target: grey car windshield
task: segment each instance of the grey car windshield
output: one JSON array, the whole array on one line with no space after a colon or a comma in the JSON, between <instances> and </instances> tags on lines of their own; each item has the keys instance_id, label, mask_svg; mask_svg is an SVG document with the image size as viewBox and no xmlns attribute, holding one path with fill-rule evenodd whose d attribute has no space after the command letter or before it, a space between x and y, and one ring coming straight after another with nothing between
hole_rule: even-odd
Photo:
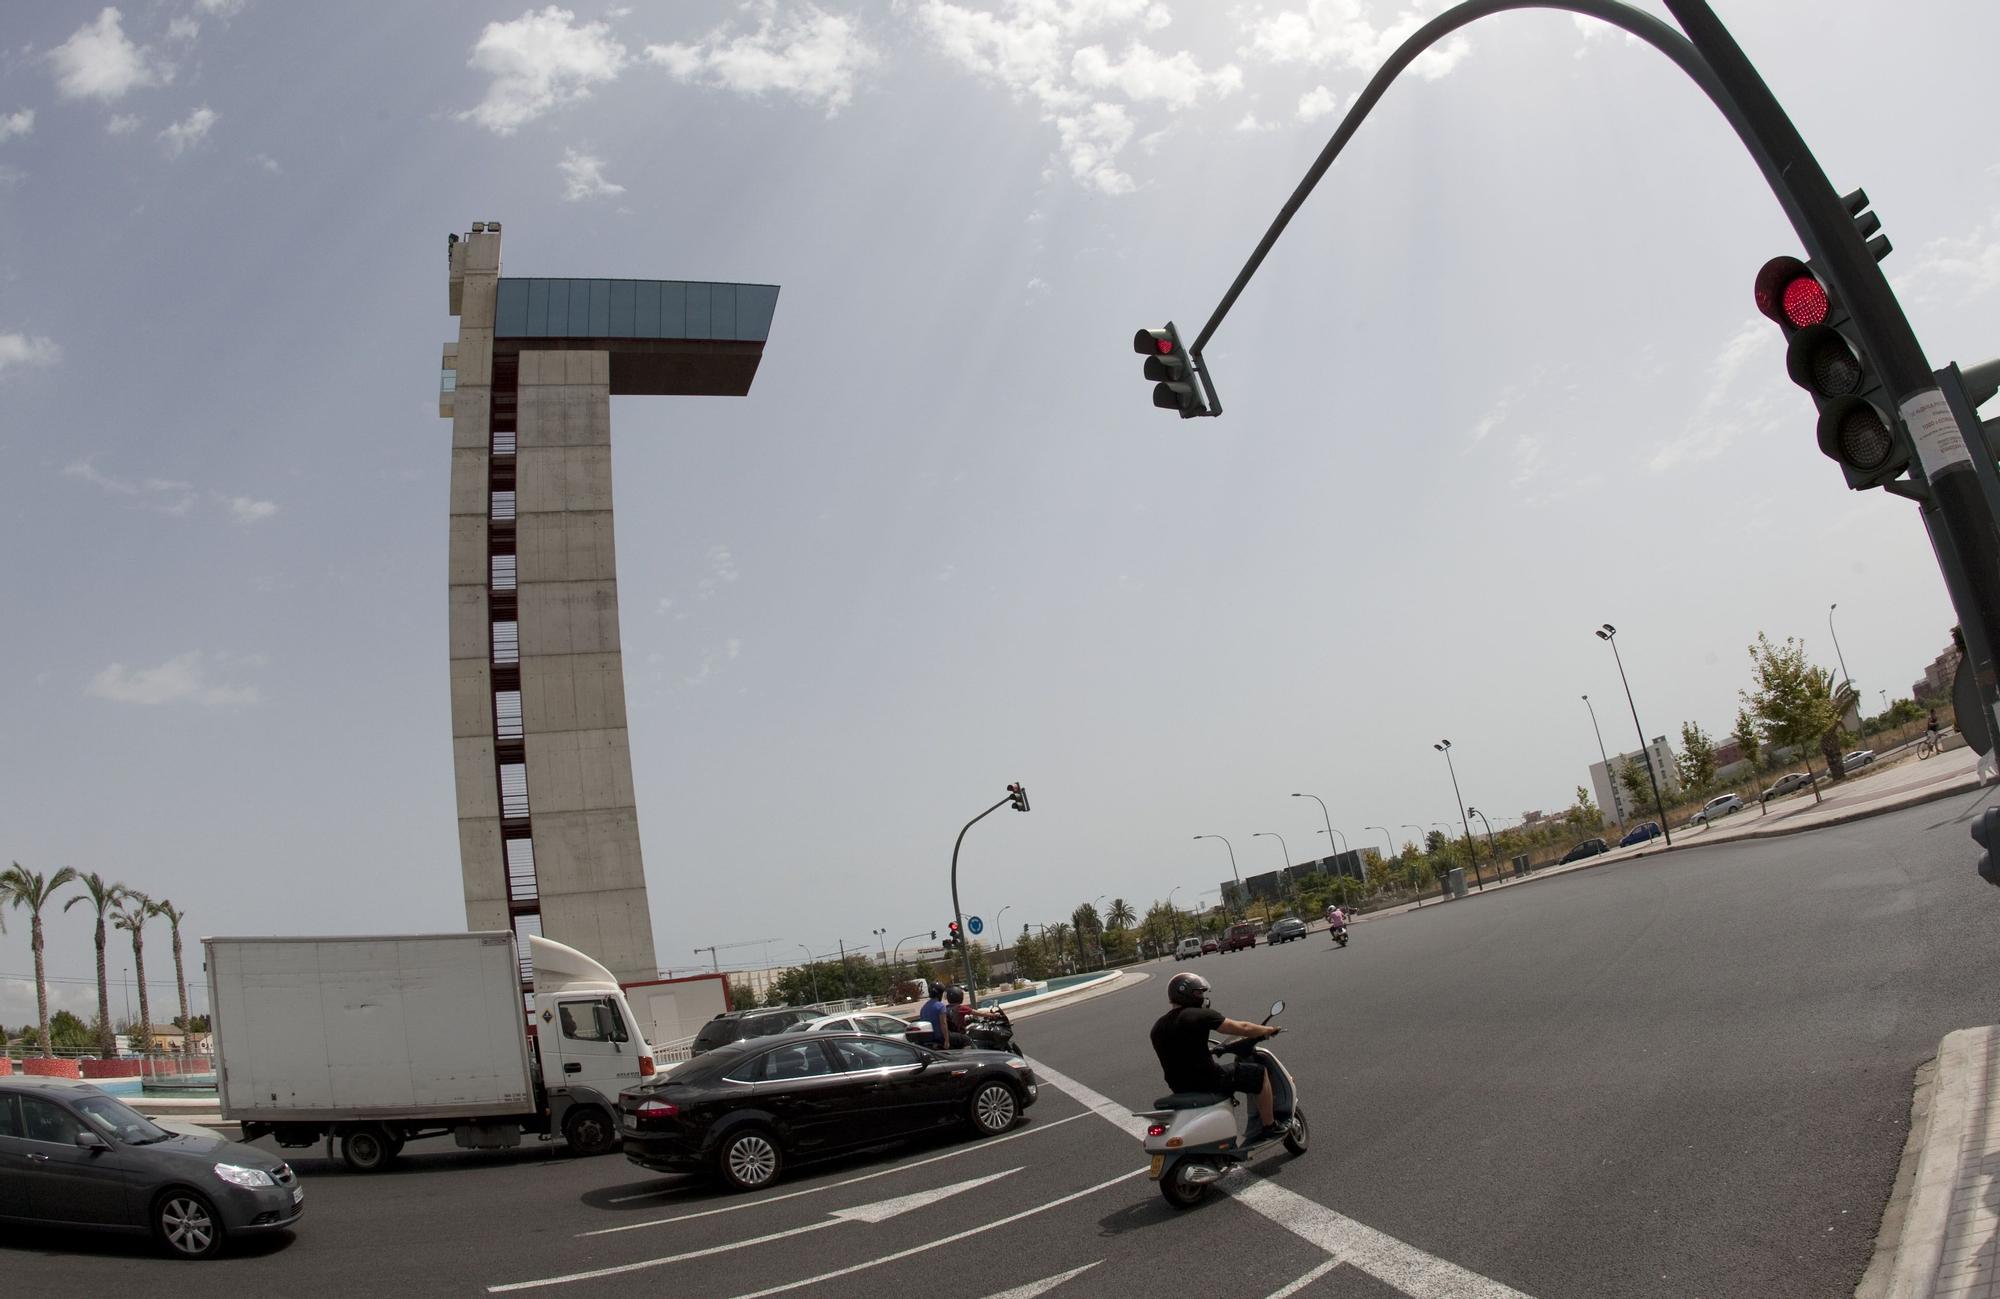
<instances>
[{"instance_id":1,"label":"grey car windshield","mask_svg":"<svg viewBox=\"0 0 2000 1299\"><path fill-rule=\"evenodd\" d=\"M128 1145L144 1145L166 1140L173 1135L130 1107L109 1096L77 1097L72 1103L77 1112L102 1133Z\"/></svg>"}]
</instances>

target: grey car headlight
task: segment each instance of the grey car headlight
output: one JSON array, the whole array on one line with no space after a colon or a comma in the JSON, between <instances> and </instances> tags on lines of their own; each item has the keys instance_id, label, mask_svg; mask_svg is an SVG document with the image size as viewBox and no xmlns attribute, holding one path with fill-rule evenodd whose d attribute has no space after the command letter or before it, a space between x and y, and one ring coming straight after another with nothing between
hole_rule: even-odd
<instances>
[{"instance_id":1,"label":"grey car headlight","mask_svg":"<svg viewBox=\"0 0 2000 1299\"><path fill-rule=\"evenodd\" d=\"M267 1187L275 1185L274 1179L265 1171L244 1166L224 1163L218 1163L213 1166L213 1172L222 1180L236 1186L247 1188Z\"/></svg>"}]
</instances>

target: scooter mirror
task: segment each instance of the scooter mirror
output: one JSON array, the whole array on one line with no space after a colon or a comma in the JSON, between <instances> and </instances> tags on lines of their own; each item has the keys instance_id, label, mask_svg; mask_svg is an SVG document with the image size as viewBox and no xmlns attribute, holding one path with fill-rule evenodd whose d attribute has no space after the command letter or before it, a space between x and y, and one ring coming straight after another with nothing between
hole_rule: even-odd
<instances>
[{"instance_id":1,"label":"scooter mirror","mask_svg":"<svg viewBox=\"0 0 2000 1299\"><path fill-rule=\"evenodd\" d=\"M1281 999L1274 1002L1269 1013L1271 1018L1283 1013L1286 1003Z\"/></svg>"}]
</instances>

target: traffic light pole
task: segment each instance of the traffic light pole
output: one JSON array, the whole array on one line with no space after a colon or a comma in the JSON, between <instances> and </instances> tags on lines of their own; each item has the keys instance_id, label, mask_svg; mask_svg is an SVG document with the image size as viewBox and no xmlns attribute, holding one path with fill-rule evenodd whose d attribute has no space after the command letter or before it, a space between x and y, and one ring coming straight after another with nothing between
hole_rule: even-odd
<instances>
[{"instance_id":1,"label":"traffic light pole","mask_svg":"<svg viewBox=\"0 0 2000 1299\"><path fill-rule=\"evenodd\" d=\"M1815 264L1824 272L1850 315L1916 452L1909 483L1891 483L1890 490L1919 501L1965 638L1982 706L2000 729L2000 535L1967 447L1981 444L1980 427L1968 401L1952 401L1941 388L1868 242L1781 106L1705 0L1663 0L1683 31L1616 0L1467 0L1430 20L1404 41L1370 80L1266 232L1187 352L1205 378L1204 348L1293 217L1395 78L1430 47L1464 26L1497 13L1524 9L1564 11L1602 20L1643 41L1670 58L1723 112L1761 171Z\"/></svg>"},{"instance_id":2,"label":"traffic light pole","mask_svg":"<svg viewBox=\"0 0 2000 1299\"><path fill-rule=\"evenodd\" d=\"M959 851L966 833L980 820L1014 801L1012 793L1007 798L1003 798L976 816L963 827L955 842L952 856L950 881L954 920L961 938L961 956L964 967L968 1001L977 1006L973 964L970 958L969 944L964 943L964 915L960 907L958 884L958 865Z\"/></svg>"}]
</instances>

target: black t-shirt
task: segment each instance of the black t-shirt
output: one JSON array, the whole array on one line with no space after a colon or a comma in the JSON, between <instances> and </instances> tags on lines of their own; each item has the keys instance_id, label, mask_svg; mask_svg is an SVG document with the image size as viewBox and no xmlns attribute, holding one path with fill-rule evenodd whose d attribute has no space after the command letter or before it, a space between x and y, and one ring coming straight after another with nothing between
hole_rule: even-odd
<instances>
[{"instance_id":1,"label":"black t-shirt","mask_svg":"<svg viewBox=\"0 0 2000 1299\"><path fill-rule=\"evenodd\" d=\"M1227 1090L1227 1076L1210 1053L1209 1034L1221 1026L1225 1018L1220 1011L1204 1007L1174 1007L1157 1020L1150 1033L1151 1042L1161 1065L1167 1086L1174 1092L1218 1092Z\"/></svg>"}]
</instances>

